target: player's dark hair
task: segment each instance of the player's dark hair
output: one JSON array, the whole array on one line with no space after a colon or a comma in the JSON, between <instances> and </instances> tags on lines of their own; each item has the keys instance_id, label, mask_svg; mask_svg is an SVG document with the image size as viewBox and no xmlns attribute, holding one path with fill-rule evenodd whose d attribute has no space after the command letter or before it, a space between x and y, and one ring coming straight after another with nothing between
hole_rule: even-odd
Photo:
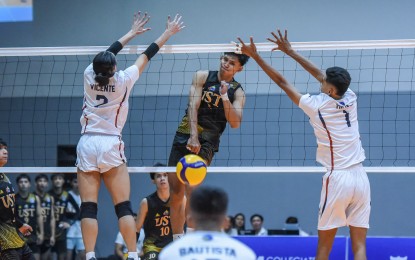
<instances>
[{"instance_id":1,"label":"player's dark hair","mask_svg":"<svg viewBox=\"0 0 415 260\"><path fill-rule=\"evenodd\" d=\"M56 173L52 174L51 178L52 182L56 177L60 176L60 177L64 178L64 174L62 173Z\"/></svg>"},{"instance_id":2,"label":"player's dark hair","mask_svg":"<svg viewBox=\"0 0 415 260\"><path fill-rule=\"evenodd\" d=\"M192 192L192 196L190 198L190 208L197 216L198 221L202 222L205 221L214 221L220 223L223 221L223 216L226 214L228 205L228 196L224 190L220 188L205 186L199 186Z\"/></svg>"},{"instance_id":3,"label":"player's dark hair","mask_svg":"<svg viewBox=\"0 0 415 260\"><path fill-rule=\"evenodd\" d=\"M344 94L347 90L349 86L351 81L351 77L349 73L346 69L339 67L331 67L326 69L326 81L336 87L338 97L339 96L343 96Z\"/></svg>"},{"instance_id":4,"label":"player's dark hair","mask_svg":"<svg viewBox=\"0 0 415 260\"><path fill-rule=\"evenodd\" d=\"M108 85L110 77L111 78L115 74L115 70L116 60L115 56L112 52L108 51L102 51L95 56L93 60L93 69L96 75L95 77L95 81L101 86L103 86Z\"/></svg>"},{"instance_id":5,"label":"player's dark hair","mask_svg":"<svg viewBox=\"0 0 415 260\"><path fill-rule=\"evenodd\" d=\"M21 179L27 179L30 183L31 181L31 179L28 174L22 173L24 174L20 174L16 179L16 183L18 184Z\"/></svg>"},{"instance_id":6,"label":"player's dark hair","mask_svg":"<svg viewBox=\"0 0 415 260\"><path fill-rule=\"evenodd\" d=\"M2 141L4 140L0 138L0 148L7 147L8 146L6 142L4 141Z\"/></svg>"},{"instance_id":7,"label":"player's dark hair","mask_svg":"<svg viewBox=\"0 0 415 260\"><path fill-rule=\"evenodd\" d=\"M251 223L255 217L261 218L260 219L262 223L264 220L263 216L259 214L253 214L250 218Z\"/></svg>"},{"instance_id":8,"label":"player's dark hair","mask_svg":"<svg viewBox=\"0 0 415 260\"><path fill-rule=\"evenodd\" d=\"M165 167L166 165L159 162L158 162L154 164L153 167ZM153 181L155 178L155 176L156 172L150 172L150 177Z\"/></svg>"},{"instance_id":9,"label":"player's dark hair","mask_svg":"<svg viewBox=\"0 0 415 260\"><path fill-rule=\"evenodd\" d=\"M35 177L35 182L36 182L41 179L45 179L47 182L49 180L48 176L44 174L40 174Z\"/></svg>"},{"instance_id":10,"label":"player's dark hair","mask_svg":"<svg viewBox=\"0 0 415 260\"><path fill-rule=\"evenodd\" d=\"M238 54L234 52L224 52L224 55L234 56L238 58L239 64L240 62L241 66L243 66L247 63L250 57L244 54Z\"/></svg>"}]
</instances>

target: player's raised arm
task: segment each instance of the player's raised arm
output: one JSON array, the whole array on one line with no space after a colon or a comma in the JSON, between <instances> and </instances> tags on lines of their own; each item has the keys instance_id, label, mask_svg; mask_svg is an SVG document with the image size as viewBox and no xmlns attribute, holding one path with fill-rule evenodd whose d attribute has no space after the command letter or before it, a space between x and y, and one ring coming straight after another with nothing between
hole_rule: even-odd
<instances>
[{"instance_id":1,"label":"player's raised arm","mask_svg":"<svg viewBox=\"0 0 415 260\"><path fill-rule=\"evenodd\" d=\"M148 62L159 50L167 41L170 37L179 32L185 27L182 21L181 22L182 16L181 16L177 14L176 15L172 21L170 16L168 16L168 17L165 30L156 41L149 45L149 47L140 55L135 63L139 70L140 75Z\"/></svg>"},{"instance_id":2,"label":"player's raised arm","mask_svg":"<svg viewBox=\"0 0 415 260\"><path fill-rule=\"evenodd\" d=\"M189 97L188 112L190 128L190 137L187 143L187 149L193 153L197 154L200 152L201 146L199 141L198 124L198 110L200 106L202 97L202 92L203 86L208 76L208 71L198 71L193 75L192 84L189 90Z\"/></svg>"},{"instance_id":3,"label":"player's raised arm","mask_svg":"<svg viewBox=\"0 0 415 260\"><path fill-rule=\"evenodd\" d=\"M288 39L288 34L286 29L285 32L284 37L281 32L278 28L277 30L278 36L276 33L272 32L270 33L273 35L273 39L269 38L267 38L267 40L276 44L277 44L277 47L273 48L272 51L279 50L283 52L294 59L296 61L315 78L320 82L322 83L324 79L324 75L325 75L318 67L297 52L292 48L290 43Z\"/></svg>"},{"instance_id":4,"label":"player's raised arm","mask_svg":"<svg viewBox=\"0 0 415 260\"><path fill-rule=\"evenodd\" d=\"M237 48L240 48L241 52L246 55L252 57L268 76L283 90L296 105L299 105L299 101L301 97L301 93L299 93L297 89L286 80L283 75L266 63L258 53L255 45L253 41L253 37L250 37L250 44L246 45L239 36L238 39L240 42L241 46L237 45Z\"/></svg>"}]
</instances>

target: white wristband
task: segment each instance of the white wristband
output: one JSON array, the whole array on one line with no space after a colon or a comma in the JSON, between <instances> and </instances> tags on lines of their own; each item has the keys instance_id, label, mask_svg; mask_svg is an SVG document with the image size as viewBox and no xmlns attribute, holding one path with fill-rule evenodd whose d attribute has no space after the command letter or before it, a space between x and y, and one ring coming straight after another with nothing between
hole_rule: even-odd
<instances>
[{"instance_id":1,"label":"white wristband","mask_svg":"<svg viewBox=\"0 0 415 260\"><path fill-rule=\"evenodd\" d=\"M229 101L229 98L227 93L223 94L221 94L222 101Z\"/></svg>"}]
</instances>

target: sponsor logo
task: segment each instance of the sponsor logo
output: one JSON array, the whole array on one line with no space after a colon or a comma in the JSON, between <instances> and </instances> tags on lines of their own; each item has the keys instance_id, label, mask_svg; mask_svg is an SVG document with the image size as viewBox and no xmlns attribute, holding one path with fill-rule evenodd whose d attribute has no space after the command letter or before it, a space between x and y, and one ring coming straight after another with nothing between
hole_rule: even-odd
<instances>
[{"instance_id":1,"label":"sponsor logo","mask_svg":"<svg viewBox=\"0 0 415 260\"><path fill-rule=\"evenodd\" d=\"M390 256L390 260L406 260L409 258L407 256L403 257L398 256L394 257L395 256Z\"/></svg>"}]
</instances>

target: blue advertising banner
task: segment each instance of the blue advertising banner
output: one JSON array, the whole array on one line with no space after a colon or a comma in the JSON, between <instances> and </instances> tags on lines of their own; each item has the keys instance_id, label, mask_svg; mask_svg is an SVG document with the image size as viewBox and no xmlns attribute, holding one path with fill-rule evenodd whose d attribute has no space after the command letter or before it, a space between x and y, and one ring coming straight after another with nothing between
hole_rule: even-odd
<instances>
[{"instance_id":1,"label":"blue advertising banner","mask_svg":"<svg viewBox=\"0 0 415 260\"><path fill-rule=\"evenodd\" d=\"M415 237L367 237L367 259L386 260L406 260L415 259ZM348 238L349 242L349 259L354 259L351 248L350 238Z\"/></svg>"},{"instance_id":2,"label":"blue advertising banner","mask_svg":"<svg viewBox=\"0 0 415 260\"><path fill-rule=\"evenodd\" d=\"M237 236L235 238L252 248L257 255L257 260L314 260L315 257L318 239L316 236L305 237L291 236L266 236L262 237L254 236ZM330 258L331 259L341 260L346 259L346 247L347 237L336 237L333 246Z\"/></svg>"}]
</instances>

